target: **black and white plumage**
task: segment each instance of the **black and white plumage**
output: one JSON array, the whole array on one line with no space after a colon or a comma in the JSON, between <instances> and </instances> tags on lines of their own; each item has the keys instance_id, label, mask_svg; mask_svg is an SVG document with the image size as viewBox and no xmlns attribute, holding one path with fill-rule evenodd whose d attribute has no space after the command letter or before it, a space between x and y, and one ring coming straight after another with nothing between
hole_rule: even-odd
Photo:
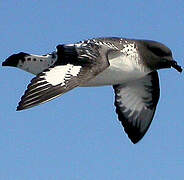
<instances>
[{"instance_id":1,"label":"black and white plumage","mask_svg":"<svg viewBox=\"0 0 184 180\"><path fill-rule=\"evenodd\" d=\"M115 101L116 111L125 131L133 143L137 143L144 135L149 127L153 118L159 98L160 92L159 86L158 69L173 67L181 73L182 69L173 59L171 51L169 48L162 44L154 41L144 40L138 40L119 38L97 38L73 44L58 45L55 52L42 56L28 54L22 52L11 56L5 60L2 65L5 66L14 66L36 75L36 77L32 79L20 101L17 110L21 110L26 109L51 100L61 95L78 86L84 87L112 85L115 93Z\"/></svg>"},{"instance_id":2,"label":"black and white plumage","mask_svg":"<svg viewBox=\"0 0 184 180\"><path fill-rule=\"evenodd\" d=\"M142 138L149 127L153 118L159 98L160 92L158 74L155 70L146 76L142 78L135 81L128 82L120 85L115 85L113 86L115 93L115 101L116 111L118 115L118 117L122 124L129 137L133 142L137 142L138 141ZM137 128L139 129L137 132Z\"/></svg>"}]
</instances>

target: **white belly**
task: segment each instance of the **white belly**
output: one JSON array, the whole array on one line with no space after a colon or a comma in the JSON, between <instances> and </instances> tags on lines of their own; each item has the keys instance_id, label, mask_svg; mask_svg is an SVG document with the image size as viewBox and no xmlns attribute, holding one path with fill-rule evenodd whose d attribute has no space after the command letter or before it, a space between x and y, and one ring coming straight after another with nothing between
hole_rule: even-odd
<instances>
[{"instance_id":1,"label":"white belly","mask_svg":"<svg viewBox=\"0 0 184 180\"><path fill-rule=\"evenodd\" d=\"M129 59L124 57L126 56L121 56L117 58L115 58L110 60L110 65L108 68L98 75L93 79L83 84L82 86L87 86L85 87L94 86L101 86L110 85L121 84L130 81L138 79L142 77L143 77L150 72L150 70L146 68L145 68L141 65L137 64L134 59Z\"/></svg>"}]
</instances>

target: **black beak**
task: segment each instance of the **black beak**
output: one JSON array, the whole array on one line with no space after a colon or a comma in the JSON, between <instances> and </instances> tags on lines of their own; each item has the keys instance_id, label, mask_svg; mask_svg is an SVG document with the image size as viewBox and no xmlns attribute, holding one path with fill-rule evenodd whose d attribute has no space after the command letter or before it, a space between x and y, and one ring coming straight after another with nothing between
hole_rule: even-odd
<instances>
[{"instance_id":1,"label":"black beak","mask_svg":"<svg viewBox=\"0 0 184 180\"><path fill-rule=\"evenodd\" d=\"M182 67L178 65L176 61L173 60L171 61L170 62L171 67L175 68L177 71L181 73L183 69L182 68Z\"/></svg>"}]
</instances>

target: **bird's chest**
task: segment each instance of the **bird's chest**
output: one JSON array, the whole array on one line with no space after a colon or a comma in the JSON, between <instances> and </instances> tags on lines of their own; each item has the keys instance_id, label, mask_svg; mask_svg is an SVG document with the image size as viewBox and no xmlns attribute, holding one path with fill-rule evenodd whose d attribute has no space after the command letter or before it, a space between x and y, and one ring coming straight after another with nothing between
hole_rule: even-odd
<instances>
[{"instance_id":1,"label":"bird's chest","mask_svg":"<svg viewBox=\"0 0 184 180\"><path fill-rule=\"evenodd\" d=\"M93 79L89 81L82 85L83 86L99 86L110 85L121 84L129 81L138 79L144 76L148 73L149 73L149 70L145 68L142 64L141 65L137 56L122 56L124 55L117 57L110 60L109 61L110 65L108 68L98 75Z\"/></svg>"}]
</instances>

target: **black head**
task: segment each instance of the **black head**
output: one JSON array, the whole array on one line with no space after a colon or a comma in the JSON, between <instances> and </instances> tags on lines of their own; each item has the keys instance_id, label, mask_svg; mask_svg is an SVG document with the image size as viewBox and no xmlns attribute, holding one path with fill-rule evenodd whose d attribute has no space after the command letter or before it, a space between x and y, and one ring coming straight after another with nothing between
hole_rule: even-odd
<instances>
[{"instance_id":1,"label":"black head","mask_svg":"<svg viewBox=\"0 0 184 180\"><path fill-rule=\"evenodd\" d=\"M143 58L146 65L150 68L154 70L166 68L170 68L172 67L176 69L177 71L182 72L182 70L181 66L178 65L177 62L173 59L171 50L168 47L161 43L153 41L145 40L140 40L139 43L140 49L139 47L140 54Z\"/></svg>"}]
</instances>

